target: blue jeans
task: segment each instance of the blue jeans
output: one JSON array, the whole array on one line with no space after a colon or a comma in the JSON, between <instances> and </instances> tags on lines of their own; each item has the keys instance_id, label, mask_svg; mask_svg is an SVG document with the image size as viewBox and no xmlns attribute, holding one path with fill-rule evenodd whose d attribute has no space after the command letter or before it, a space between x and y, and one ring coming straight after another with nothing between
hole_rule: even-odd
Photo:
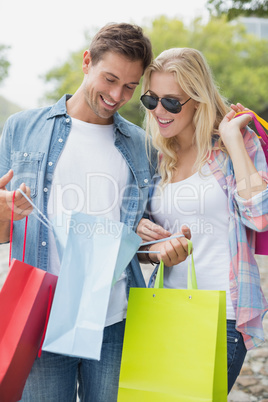
<instances>
[{"instance_id":1,"label":"blue jeans","mask_svg":"<svg viewBox=\"0 0 268 402\"><path fill-rule=\"evenodd\" d=\"M227 320L227 350L228 372L228 393L230 392L239 374L243 364L247 351L244 342L242 334L235 329L236 320Z\"/></svg>"},{"instance_id":2,"label":"blue jeans","mask_svg":"<svg viewBox=\"0 0 268 402\"><path fill-rule=\"evenodd\" d=\"M77 387L79 397L81 402L117 402L118 385L123 341L125 325L125 320L104 329L104 335L100 361L76 358L46 352L42 352L42 357L36 359L26 383L21 401L26 402L76 402L77 398Z\"/></svg>"}]
</instances>

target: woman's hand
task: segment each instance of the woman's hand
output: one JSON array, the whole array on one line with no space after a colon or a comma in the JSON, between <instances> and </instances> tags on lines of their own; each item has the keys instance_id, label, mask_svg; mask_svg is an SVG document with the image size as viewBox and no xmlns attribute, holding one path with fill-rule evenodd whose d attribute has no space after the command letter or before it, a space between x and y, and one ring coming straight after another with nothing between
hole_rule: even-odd
<instances>
[{"instance_id":1,"label":"woman's hand","mask_svg":"<svg viewBox=\"0 0 268 402\"><path fill-rule=\"evenodd\" d=\"M138 226L137 230L137 234L142 238L143 242L147 242L154 241L166 238L173 236L182 234L183 237L167 240L162 242L151 245L149 250L151 251L149 254L150 260L158 263L162 259L165 265L170 267L179 263L183 261L187 258L188 254L188 243L186 238L191 239L191 234L190 230L186 225L182 226L181 231L173 235L159 225L156 224L147 219L142 218ZM143 262L149 262L144 253L139 254L139 259ZM153 253L153 251L158 251L161 253Z\"/></svg>"},{"instance_id":2,"label":"woman's hand","mask_svg":"<svg viewBox=\"0 0 268 402\"><path fill-rule=\"evenodd\" d=\"M234 118L238 108L235 107L225 116L219 126L219 131L220 135L232 161L236 180L236 187L239 196L247 200L267 189L267 183L262 179L261 175L257 172L256 168L247 151L241 131L252 119L252 116L248 114L242 114ZM240 111L241 109L248 110L238 103Z\"/></svg>"},{"instance_id":3,"label":"woman's hand","mask_svg":"<svg viewBox=\"0 0 268 402\"><path fill-rule=\"evenodd\" d=\"M181 234L185 235L183 237L175 238L158 243L151 246L149 256L151 260L157 263L163 260L164 264L169 267L176 265L180 263L186 259L188 255L188 243L186 237L190 240L191 235L189 227L184 226L181 233L179 232L173 235L173 236ZM154 253L151 251L158 251L161 253Z\"/></svg>"},{"instance_id":4,"label":"woman's hand","mask_svg":"<svg viewBox=\"0 0 268 402\"><path fill-rule=\"evenodd\" d=\"M231 143L237 139L241 144L241 130L252 120L251 116L247 114L239 116L233 119L236 114L249 109L240 103L235 104L231 104L231 110L223 119L219 127L219 132L222 139L229 153L228 147L232 145Z\"/></svg>"},{"instance_id":5,"label":"woman's hand","mask_svg":"<svg viewBox=\"0 0 268 402\"><path fill-rule=\"evenodd\" d=\"M136 231L138 235L142 238L143 242L147 242L151 241L158 240L171 236L171 233L163 228L161 226L154 223L148 219L142 218L139 223Z\"/></svg>"},{"instance_id":6,"label":"woman's hand","mask_svg":"<svg viewBox=\"0 0 268 402\"><path fill-rule=\"evenodd\" d=\"M243 140L241 132L241 128L242 129L249 124L248 123L252 120L252 116L248 114L243 114L234 118L234 117L237 112L233 109L227 113L221 122L219 126L219 133L230 155L235 148L235 146L243 146Z\"/></svg>"},{"instance_id":7,"label":"woman's hand","mask_svg":"<svg viewBox=\"0 0 268 402\"><path fill-rule=\"evenodd\" d=\"M235 104L231 104L231 108L237 113L245 110L249 110L249 109L244 107L241 103L237 103L235 106Z\"/></svg>"}]
</instances>

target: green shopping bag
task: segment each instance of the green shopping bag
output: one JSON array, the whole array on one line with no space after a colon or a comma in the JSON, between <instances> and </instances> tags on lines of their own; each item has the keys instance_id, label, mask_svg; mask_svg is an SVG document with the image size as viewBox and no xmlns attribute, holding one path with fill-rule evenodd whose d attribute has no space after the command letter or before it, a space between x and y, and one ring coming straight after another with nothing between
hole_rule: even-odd
<instances>
[{"instance_id":1,"label":"green shopping bag","mask_svg":"<svg viewBox=\"0 0 268 402\"><path fill-rule=\"evenodd\" d=\"M226 329L226 291L216 291L198 290L196 282L195 269L192 257L188 265L188 290L163 289L163 262L159 268L155 288L131 288L129 298L119 384L118 402L160 402L179 401L183 402L192 401L227 401L227 352ZM189 253L193 243L189 242Z\"/></svg>"}]
</instances>

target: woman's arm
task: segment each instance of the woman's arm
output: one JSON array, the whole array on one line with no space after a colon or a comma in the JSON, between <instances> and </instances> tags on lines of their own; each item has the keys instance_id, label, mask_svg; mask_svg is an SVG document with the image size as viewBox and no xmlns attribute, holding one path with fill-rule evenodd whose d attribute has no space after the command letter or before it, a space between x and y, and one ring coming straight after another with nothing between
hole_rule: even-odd
<instances>
[{"instance_id":1,"label":"woman's arm","mask_svg":"<svg viewBox=\"0 0 268 402\"><path fill-rule=\"evenodd\" d=\"M241 115L235 118L235 110L231 110L223 119L219 127L219 132L221 137L233 163L234 171L236 179L238 195L243 199L248 200L267 189L267 184L259 174L248 153L242 136L241 129L243 128L251 121L252 117L247 114Z\"/></svg>"}]
</instances>

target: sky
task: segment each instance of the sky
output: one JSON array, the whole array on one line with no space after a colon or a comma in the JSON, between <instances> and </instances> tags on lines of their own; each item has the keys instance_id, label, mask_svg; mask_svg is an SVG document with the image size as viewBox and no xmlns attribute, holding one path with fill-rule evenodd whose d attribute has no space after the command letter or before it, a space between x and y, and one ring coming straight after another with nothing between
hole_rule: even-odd
<instances>
[{"instance_id":1,"label":"sky","mask_svg":"<svg viewBox=\"0 0 268 402\"><path fill-rule=\"evenodd\" d=\"M2 0L0 4L1 21L0 26L0 44L11 46L7 53L7 57L11 64L8 77L0 85L0 95L24 109L38 107L42 97L47 88L41 77L51 69L66 61L71 52L79 50L85 43L85 32L92 32L109 22L129 22L144 26L148 22L161 15L169 17L178 17L186 24L190 24L193 18L200 16L206 18L208 14L205 5L207 0L153 0L115 0L111 1L103 0L97 0L93 2L89 0L48 0L40 2L36 0Z\"/></svg>"}]
</instances>

